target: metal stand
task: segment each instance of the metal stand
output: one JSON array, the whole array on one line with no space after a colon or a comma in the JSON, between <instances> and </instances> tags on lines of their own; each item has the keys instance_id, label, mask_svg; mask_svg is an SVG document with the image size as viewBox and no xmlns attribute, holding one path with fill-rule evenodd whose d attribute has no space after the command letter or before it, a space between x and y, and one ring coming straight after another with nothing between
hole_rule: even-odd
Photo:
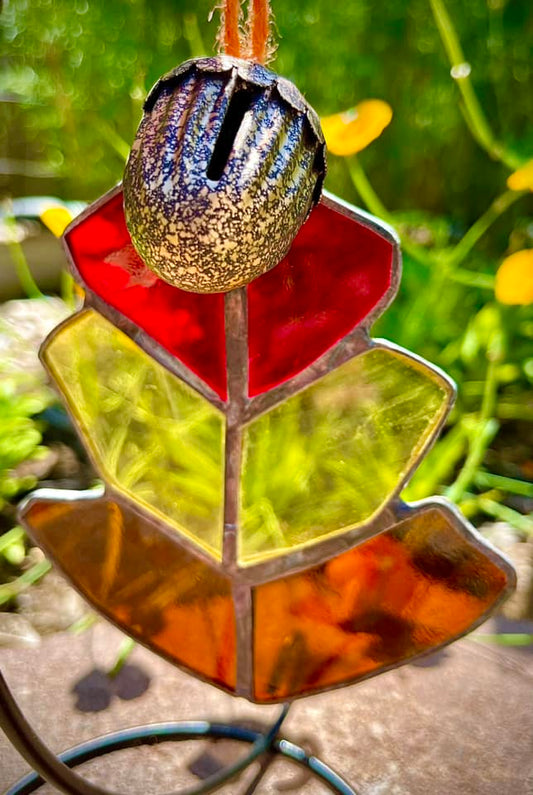
<instances>
[{"instance_id":1,"label":"metal stand","mask_svg":"<svg viewBox=\"0 0 533 795\"><path fill-rule=\"evenodd\" d=\"M355 790L327 765L295 744L277 736L291 705L285 703L277 720L265 734L243 727L202 721L155 724L128 729L100 737L74 747L56 757L44 744L25 719L0 672L0 725L12 743L36 772L27 775L8 790L4 795L27 795L34 792L47 782L68 795L118 795L90 783L70 769L85 762L112 752L136 746L171 741L175 742L194 739L230 739L252 744L250 752L240 760L215 774L199 784L172 795L199 795L213 791L235 778L257 759L263 757L259 771L243 795L252 795L272 761L279 756L306 768L333 792L342 795L356 795Z\"/></svg>"}]
</instances>

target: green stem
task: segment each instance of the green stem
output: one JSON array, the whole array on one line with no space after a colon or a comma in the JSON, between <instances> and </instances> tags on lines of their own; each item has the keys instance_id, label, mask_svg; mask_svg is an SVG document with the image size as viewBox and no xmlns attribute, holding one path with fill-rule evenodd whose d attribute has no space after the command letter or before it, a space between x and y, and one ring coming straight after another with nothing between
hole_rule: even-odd
<instances>
[{"instance_id":1,"label":"green stem","mask_svg":"<svg viewBox=\"0 0 533 795\"><path fill-rule=\"evenodd\" d=\"M134 648L136 644L134 640L128 637L123 640L114 665L109 670L107 675L111 678L115 678L120 672Z\"/></svg>"},{"instance_id":2,"label":"green stem","mask_svg":"<svg viewBox=\"0 0 533 795\"><path fill-rule=\"evenodd\" d=\"M3 553L11 544L19 542L23 539L25 534L23 528L19 526L12 527L12 529L0 536L0 553Z\"/></svg>"},{"instance_id":3,"label":"green stem","mask_svg":"<svg viewBox=\"0 0 533 795\"><path fill-rule=\"evenodd\" d=\"M506 522L520 531L529 534L533 534L533 520L530 518L492 499L481 497L477 501L479 509L490 516L502 521Z\"/></svg>"},{"instance_id":4,"label":"green stem","mask_svg":"<svg viewBox=\"0 0 533 795\"><path fill-rule=\"evenodd\" d=\"M439 265L448 279L467 286L490 290L494 290L494 277L490 274L479 273L457 268L479 239L500 216L519 198L528 192L507 191L495 199L483 215L478 219L454 248L450 252L430 251L414 243L396 227L404 250L407 254L429 269ZM352 184L369 211L394 226L394 220L392 215L382 202L370 182L359 159L354 156L346 160Z\"/></svg>"},{"instance_id":5,"label":"green stem","mask_svg":"<svg viewBox=\"0 0 533 795\"><path fill-rule=\"evenodd\" d=\"M203 42L198 20L197 15L193 13L187 13L183 15L183 34L189 45L190 51L190 56L193 58L199 57L205 55L206 49Z\"/></svg>"},{"instance_id":6,"label":"green stem","mask_svg":"<svg viewBox=\"0 0 533 795\"><path fill-rule=\"evenodd\" d=\"M353 156L346 160L349 172L353 185L369 211L394 226L394 222L391 214L384 205L372 186L360 161L357 157ZM423 264L428 267L432 267L435 263L436 258L429 252L425 249L413 243L395 227L400 236L403 249L412 257Z\"/></svg>"},{"instance_id":7,"label":"green stem","mask_svg":"<svg viewBox=\"0 0 533 795\"><path fill-rule=\"evenodd\" d=\"M498 381L497 374L501 360L500 356L495 356L489 359L486 378L482 400L480 416L480 422L485 423L489 422L495 416L495 412L497 399Z\"/></svg>"},{"instance_id":8,"label":"green stem","mask_svg":"<svg viewBox=\"0 0 533 795\"><path fill-rule=\"evenodd\" d=\"M495 199L488 208L476 221L468 230L462 238L452 250L446 256L447 262L452 267L461 263L480 239L497 219L519 199L527 193L527 191L520 192L514 191L506 191Z\"/></svg>"},{"instance_id":9,"label":"green stem","mask_svg":"<svg viewBox=\"0 0 533 795\"><path fill-rule=\"evenodd\" d=\"M462 109L468 126L474 138L481 147L485 149L492 158L502 162L514 171L522 165L522 160L497 140L492 131L473 88L470 78L470 67L467 63L459 41L458 36L443 0L429 0L433 15L437 26L452 69L452 75L456 81L463 100L463 105Z\"/></svg>"},{"instance_id":10,"label":"green stem","mask_svg":"<svg viewBox=\"0 0 533 795\"><path fill-rule=\"evenodd\" d=\"M477 471L484 459L486 451L498 431L499 426L496 420L492 419L479 424L479 429L470 445L469 451L464 464L456 479L446 491L446 495L452 502L460 502L465 492L474 479Z\"/></svg>"},{"instance_id":11,"label":"green stem","mask_svg":"<svg viewBox=\"0 0 533 795\"><path fill-rule=\"evenodd\" d=\"M51 569L51 565L47 560L43 560L33 566L13 581L0 585L0 605L4 604L9 601L31 585L39 580Z\"/></svg>"},{"instance_id":12,"label":"green stem","mask_svg":"<svg viewBox=\"0 0 533 795\"><path fill-rule=\"evenodd\" d=\"M516 420L533 422L533 406L526 403L520 403L500 401L498 404L496 415L499 419L510 420Z\"/></svg>"},{"instance_id":13,"label":"green stem","mask_svg":"<svg viewBox=\"0 0 533 795\"><path fill-rule=\"evenodd\" d=\"M386 221L390 222L390 214L375 191L368 178L358 158L353 156L346 160L350 176L353 184L359 195L370 212Z\"/></svg>"},{"instance_id":14,"label":"green stem","mask_svg":"<svg viewBox=\"0 0 533 795\"><path fill-rule=\"evenodd\" d=\"M487 449L499 429L499 425L494 416L495 412L498 384L497 372L500 361L499 357L488 358L487 373L484 386L482 402L476 430L469 444L469 451L464 464L456 479L448 489L446 495L451 501L458 502L463 498L465 492L473 481L483 461Z\"/></svg>"},{"instance_id":15,"label":"green stem","mask_svg":"<svg viewBox=\"0 0 533 795\"><path fill-rule=\"evenodd\" d=\"M533 645L533 634L521 633L500 633L496 634L482 633L475 635L470 635L468 639L482 643L491 643L499 645L512 646L526 646Z\"/></svg>"},{"instance_id":16,"label":"green stem","mask_svg":"<svg viewBox=\"0 0 533 795\"><path fill-rule=\"evenodd\" d=\"M11 239L8 244L10 255L13 263L21 286L25 294L29 298L44 298L43 294L39 289L32 275L21 244L15 238L14 232L16 223L14 217L6 218L6 225L11 235Z\"/></svg>"},{"instance_id":17,"label":"green stem","mask_svg":"<svg viewBox=\"0 0 533 795\"><path fill-rule=\"evenodd\" d=\"M123 163L128 159L130 148L128 144L113 127L112 125L103 119L99 119L95 125L96 129L100 132L103 138L121 159Z\"/></svg>"},{"instance_id":18,"label":"green stem","mask_svg":"<svg viewBox=\"0 0 533 795\"><path fill-rule=\"evenodd\" d=\"M453 270L445 272L446 277L453 281L466 286L479 288L494 291L495 277L490 274L480 273L473 271L469 271L465 269L453 269Z\"/></svg>"},{"instance_id":19,"label":"green stem","mask_svg":"<svg viewBox=\"0 0 533 795\"><path fill-rule=\"evenodd\" d=\"M498 475L483 471L479 471L475 477L475 484L481 488L500 489L504 490L508 492L527 497L533 498L533 483Z\"/></svg>"},{"instance_id":20,"label":"green stem","mask_svg":"<svg viewBox=\"0 0 533 795\"><path fill-rule=\"evenodd\" d=\"M69 309L74 310L75 306L74 279L67 270L61 270L61 297Z\"/></svg>"},{"instance_id":21,"label":"green stem","mask_svg":"<svg viewBox=\"0 0 533 795\"><path fill-rule=\"evenodd\" d=\"M68 631L73 634L79 634L86 631L94 625L99 620L97 615L93 613L87 613L76 621L69 627L68 626Z\"/></svg>"}]
</instances>

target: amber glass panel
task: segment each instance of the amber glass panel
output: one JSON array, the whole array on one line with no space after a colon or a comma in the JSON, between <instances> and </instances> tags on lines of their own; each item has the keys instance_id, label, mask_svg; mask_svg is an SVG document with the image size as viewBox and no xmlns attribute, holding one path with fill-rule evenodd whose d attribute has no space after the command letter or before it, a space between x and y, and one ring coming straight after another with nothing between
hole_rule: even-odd
<instances>
[{"instance_id":1,"label":"amber glass panel","mask_svg":"<svg viewBox=\"0 0 533 795\"><path fill-rule=\"evenodd\" d=\"M442 378L429 368L396 351L377 348L356 357L305 390L259 418L245 430L241 502L239 561L246 565L356 526L369 520L386 502L421 455L424 446L442 419L449 403L449 389Z\"/></svg>"},{"instance_id":2,"label":"amber glass panel","mask_svg":"<svg viewBox=\"0 0 533 795\"><path fill-rule=\"evenodd\" d=\"M44 358L61 391L102 474L127 495L170 523L218 558L221 554L223 524L224 432L224 417L201 396L148 356L125 335L94 311L88 311L71 319L45 346Z\"/></svg>"},{"instance_id":3,"label":"amber glass panel","mask_svg":"<svg viewBox=\"0 0 533 795\"><path fill-rule=\"evenodd\" d=\"M168 536L151 521L142 517L125 504L118 504L106 498L65 502L32 502L24 518L34 538L57 563L93 606L121 626L126 632L161 654L205 677L230 689L235 688L236 666L236 632L230 581L182 549L174 538Z\"/></svg>"},{"instance_id":4,"label":"amber glass panel","mask_svg":"<svg viewBox=\"0 0 533 795\"><path fill-rule=\"evenodd\" d=\"M445 508L418 512L392 530L363 543L354 549L303 573L257 587L254 596L255 698L260 701L284 699L368 676L446 643L467 631L494 603L507 585L505 570L489 559L475 538L458 532Z\"/></svg>"},{"instance_id":5,"label":"amber glass panel","mask_svg":"<svg viewBox=\"0 0 533 795\"><path fill-rule=\"evenodd\" d=\"M125 223L122 191L103 203L98 202L98 207L68 232L66 241L76 266L86 285L107 303L119 311L185 364L225 399L227 394L224 319L224 298L222 294L195 294L178 289L160 279L147 268L134 249Z\"/></svg>"}]
</instances>

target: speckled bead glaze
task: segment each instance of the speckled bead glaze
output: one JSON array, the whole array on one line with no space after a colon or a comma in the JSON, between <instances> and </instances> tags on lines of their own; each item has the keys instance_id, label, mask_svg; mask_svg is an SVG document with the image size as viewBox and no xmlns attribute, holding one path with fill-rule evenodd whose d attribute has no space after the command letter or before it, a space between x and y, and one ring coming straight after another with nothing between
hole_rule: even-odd
<instances>
[{"instance_id":1,"label":"speckled bead glaze","mask_svg":"<svg viewBox=\"0 0 533 795\"><path fill-rule=\"evenodd\" d=\"M258 64L226 56L189 60L159 80L149 94L124 173L124 204L126 221L134 246L143 260L159 277L182 289L199 293L224 292L246 284L280 262L320 195L325 172L325 147L318 117L293 84Z\"/></svg>"}]
</instances>

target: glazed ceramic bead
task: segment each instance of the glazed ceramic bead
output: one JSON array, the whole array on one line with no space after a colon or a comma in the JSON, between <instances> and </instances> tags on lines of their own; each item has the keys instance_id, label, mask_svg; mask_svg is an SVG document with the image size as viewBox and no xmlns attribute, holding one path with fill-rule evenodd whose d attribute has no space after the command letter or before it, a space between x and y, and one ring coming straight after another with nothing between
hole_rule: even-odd
<instances>
[{"instance_id":1,"label":"glazed ceramic bead","mask_svg":"<svg viewBox=\"0 0 533 795\"><path fill-rule=\"evenodd\" d=\"M276 265L284 257L303 222L319 198L325 171L325 148L318 117L293 84L260 65L224 56L188 61L159 80L146 99L144 115L135 138L124 175L124 205L127 225L135 248L146 264L161 278L182 289L195 292L223 292L244 285Z\"/></svg>"}]
</instances>

